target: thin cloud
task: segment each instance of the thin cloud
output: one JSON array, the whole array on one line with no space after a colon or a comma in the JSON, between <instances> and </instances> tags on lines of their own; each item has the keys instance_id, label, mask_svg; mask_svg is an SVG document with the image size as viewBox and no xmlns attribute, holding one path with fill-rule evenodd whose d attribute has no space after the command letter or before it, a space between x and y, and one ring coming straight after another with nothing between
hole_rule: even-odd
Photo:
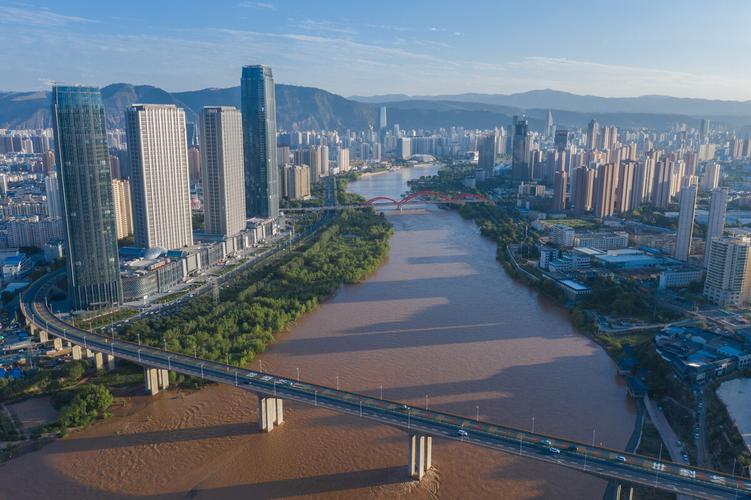
<instances>
[{"instance_id":1,"label":"thin cloud","mask_svg":"<svg viewBox=\"0 0 751 500\"><path fill-rule=\"evenodd\" d=\"M355 35L358 33L352 27L339 24L329 21L321 21L306 19L299 24L300 28L308 31L323 32L350 35Z\"/></svg>"},{"instance_id":2,"label":"thin cloud","mask_svg":"<svg viewBox=\"0 0 751 500\"><path fill-rule=\"evenodd\" d=\"M272 10L276 9L275 5L266 2L252 1L244 1L239 3L239 7L252 8L256 8Z\"/></svg>"},{"instance_id":3,"label":"thin cloud","mask_svg":"<svg viewBox=\"0 0 751 500\"><path fill-rule=\"evenodd\" d=\"M27 9L18 7L0 6L0 24L15 24L27 26L62 26L73 23L92 23L97 21L91 19L75 16L64 15L42 8Z\"/></svg>"}]
</instances>

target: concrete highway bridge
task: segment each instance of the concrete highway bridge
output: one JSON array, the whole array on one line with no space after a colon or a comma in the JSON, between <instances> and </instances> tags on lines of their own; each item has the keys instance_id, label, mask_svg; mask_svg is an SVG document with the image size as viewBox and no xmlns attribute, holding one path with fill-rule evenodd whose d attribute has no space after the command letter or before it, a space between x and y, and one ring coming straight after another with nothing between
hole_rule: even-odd
<instances>
[{"instance_id":1,"label":"concrete highway bridge","mask_svg":"<svg viewBox=\"0 0 751 500\"><path fill-rule=\"evenodd\" d=\"M47 296L59 274L51 274L33 283L22 296L21 307L31 334L38 335L42 341L53 339L58 349L65 342L71 343L73 358L94 357L98 368L102 368L105 359L113 366L116 358L144 366L146 390L153 395L168 387L170 371L236 387L255 394L258 400L259 425L261 432L270 432L284 422L283 401L293 401L367 419L404 430L407 435L407 469L410 477L419 480L432 466L432 438L448 439L558 465L617 482L618 498L633 498L633 485L638 484L674 493L709 499L751 498L751 480L713 471L577 442L565 439L407 405L397 401L385 400L261 372L241 368L108 337L77 328L57 317L47 305Z\"/></svg>"}]
</instances>

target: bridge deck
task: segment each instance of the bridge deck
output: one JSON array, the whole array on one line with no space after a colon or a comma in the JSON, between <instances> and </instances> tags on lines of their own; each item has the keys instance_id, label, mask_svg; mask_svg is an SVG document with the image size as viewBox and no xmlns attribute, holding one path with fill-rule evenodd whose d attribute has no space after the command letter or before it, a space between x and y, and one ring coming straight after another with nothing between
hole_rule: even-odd
<instances>
[{"instance_id":1,"label":"bridge deck","mask_svg":"<svg viewBox=\"0 0 751 500\"><path fill-rule=\"evenodd\" d=\"M410 431L416 431L548 462L605 478L646 485L667 491L706 498L726 498L751 497L751 481L712 471L595 446L555 437L420 408L394 401L384 400L265 373L240 368L107 337L77 328L56 317L48 308L45 301L52 279L45 277L32 284L23 297L21 304L23 314L34 326L85 348L109 354L145 366L165 369L236 387L248 391L295 401L369 419Z\"/></svg>"}]
</instances>

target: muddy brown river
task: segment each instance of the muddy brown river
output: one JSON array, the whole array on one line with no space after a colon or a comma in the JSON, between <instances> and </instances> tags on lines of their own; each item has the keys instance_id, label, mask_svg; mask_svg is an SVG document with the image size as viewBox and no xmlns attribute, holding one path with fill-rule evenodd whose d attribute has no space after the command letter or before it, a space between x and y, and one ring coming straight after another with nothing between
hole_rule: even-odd
<instances>
[{"instance_id":1,"label":"muddy brown river","mask_svg":"<svg viewBox=\"0 0 751 500\"><path fill-rule=\"evenodd\" d=\"M599 347L573 330L567 312L507 276L495 259L495 244L480 237L478 228L453 212L430 207L417 207L388 215L395 228L389 259L364 283L346 287L284 334L260 358L266 371L307 380L355 391L387 398L483 419L590 442L594 431L596 441L610 447L624 447L632 430L635 412L613 363ZM256 398L230 387L213 386L194 393L164 392L155 397L133 396L114 412L116 416L0 466L0 498L98 499L103 498L418 498L470 499L475 498L601 498L606 483L581 473L515 456L436 439L433 448L434 469L420 484L406 480L407 435L387 426L291 403L285 405L285 424L268 435L257 432ZM365 177L351 184L351 191L367 195L400 196L408 179L436 172L433 166Z\"/></svg>"}]
</instances>

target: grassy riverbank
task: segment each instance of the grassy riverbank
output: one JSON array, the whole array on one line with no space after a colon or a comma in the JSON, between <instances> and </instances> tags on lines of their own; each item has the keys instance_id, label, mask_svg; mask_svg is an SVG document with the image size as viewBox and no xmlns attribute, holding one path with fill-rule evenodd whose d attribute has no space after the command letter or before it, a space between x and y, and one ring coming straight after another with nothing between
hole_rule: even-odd
<instances>
[{"instance_id":1,"label":"grassy riverbank","mask_svg":"<svg viewBox=\"0 0 751 500\"><path fill-rule=\"evenodd\" d=\"M357 283L377 268L388 253L392 229L386 219L370 210L351 210L342 213L314 239L304 243L271 264L247 270L236 277L222 292L217 302L210 296L197 297L173 316L154 319L143 319L130 324L122 334L131 341L140 338L142 343L162 347L166 343L168 350L190 354L197 353L199 357L245 366L273 340L274 335L287 329L302 315L316 307L320 302L333 294L342 283Z\"/></svg>"}]
</instances>

